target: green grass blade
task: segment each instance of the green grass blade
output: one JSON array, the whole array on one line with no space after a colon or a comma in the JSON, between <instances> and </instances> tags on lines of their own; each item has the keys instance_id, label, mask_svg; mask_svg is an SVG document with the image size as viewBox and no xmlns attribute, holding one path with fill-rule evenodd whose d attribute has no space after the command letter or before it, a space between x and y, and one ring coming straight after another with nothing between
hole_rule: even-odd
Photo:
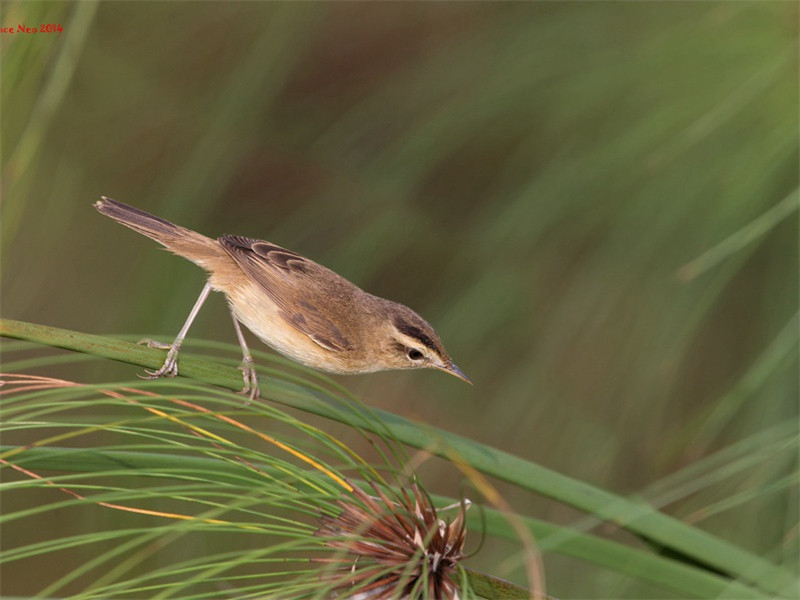
<instances>
[{"instance_id":1,"label":"green grass blade","mask_svg":"<svg viewBox=\"0 0 800 600\"><path fill-rule=\"evenodd\" d=\"M542 552L552 552L570 556L626 574L641 581L669 590L684 597L711 598L727 597L746 598L763 598L769 596L756 589L718 575L648 552L628 547L622 544L528 517L521 520L535 537ZM240 469L237 465L203 457L147 452L46 447L26 449L23 454L16 457L16 463L33 470L86 471L115 471L123 468L142 473L180 473L184 475L199 474L217 480L241 485L256 484L263 480L256 472ZM468 512L468 527L474 532L484 525L488 534L516 541L517 535L502 512L491 508L484 508L482 517L476 512ZM511 583L507 589L503 582L491 576L469 572L469 579L476 593L488 598L528 597L519 593L521 589ZM452 504L456 499L440 496L433 496L437 505ZM16 448L0 446L0 456ZM275 470L265 465L258 465L260 469L269 473ZM500 594L492 596L492 590Z\"/></svg>"},{"instance_id":2,"label":"green grass blade","mask_svg":"<svg viewBox=\"0 0 800 600\"><path fill-rule=\"evenodd\" d=\"M483 473L554 499L607 520L679 556L685 557L754 585L766 592L777 595L788 594L795 588L796 580L791 573L750 552L660 512L646 503L624 498L602 489L573 479L521 458L452 433L419 424L388 412L375 409L374 413L397 441L454 461L462 461ZM107 338L45 326L4 319L0 323L0 335L44 344L156 369L162 362L163 352ZM262 393L265 398L318 415L373 431L377 425L351 411L341 400L283 381L269 381L262 384ZM186 377L235 390L241 388L241 377L238 370L208 361L184 356L180 362L181 373Z\"/></svg>"}]
</instances>

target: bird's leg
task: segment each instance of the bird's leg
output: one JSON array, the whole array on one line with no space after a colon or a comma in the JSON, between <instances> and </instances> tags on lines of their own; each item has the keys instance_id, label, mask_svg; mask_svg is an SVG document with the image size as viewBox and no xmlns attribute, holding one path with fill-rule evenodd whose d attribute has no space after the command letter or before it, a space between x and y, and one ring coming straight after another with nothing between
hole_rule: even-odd
<instances>
[{"instance_id":1,"label":"bird's leg","mask_svg":"<svg viewBox=\"0 0 800 600\"><path fill-rule=\"evenodd\" d=\"M143 343L151 347L163 349L168 349L167 356L162 366L156 371L145 370L146 375L139 376L145 379L155 379L163 376L174 377L178 374L178 368L177 359L180 348L186 335L192 323L212 289L210 284L206 283L188 317L172 344L165 344L150 340L142 340L138 343Z\"/></svg>"},{"instance_id":2,"label":"bird's leg","mask_svg":"<svg viewBox=\"0 0 800 600\"><path fill-rule=\"evenodd\" d=\"M243 359L239 368L243 371L244 386L240 393L248 396L247 405L255 398L260 396L260 391L258 377L254 367L254 363L246 342L238 320L231 308L231 315L237 336L243 355Z\"/></svg>"}]
</instances>

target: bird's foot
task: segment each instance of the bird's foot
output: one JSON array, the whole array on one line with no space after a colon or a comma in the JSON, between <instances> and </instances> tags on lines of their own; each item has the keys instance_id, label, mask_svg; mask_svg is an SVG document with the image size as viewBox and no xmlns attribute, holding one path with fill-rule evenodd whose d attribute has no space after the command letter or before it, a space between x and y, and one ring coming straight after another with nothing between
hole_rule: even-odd
<instances>
[{"instance_id":1,"label":"bird's foot","mask_svg":"<svg viewBox=\"0 0 800 600\"><path fill-rule=\"evenodd\" d=\"M240 394L248 396L248 399L245 405L246 406L250 404L254 398L260 397L260 390L257 373L254 367L253 361L251 357L245 357L242 362L239 368L243 373L244 386L240 393Z\"/></svg>"},{"instance_id":2,"label":"bird's foot","mask_svg":"<svg viewBox=\"0 0 800 600\"><path fill-rule=\"evenodd\" d=\"M168 350L168 353L164 363L159 369L153 371L145 369L145 375L139 375L140 378L151 380L163 377L174 377L178 375L178 368L177 359L180 347L179 345L161 343L157 341L149 339L143 339L136 343L159 349Z\"/></svg>"}]
</instances>

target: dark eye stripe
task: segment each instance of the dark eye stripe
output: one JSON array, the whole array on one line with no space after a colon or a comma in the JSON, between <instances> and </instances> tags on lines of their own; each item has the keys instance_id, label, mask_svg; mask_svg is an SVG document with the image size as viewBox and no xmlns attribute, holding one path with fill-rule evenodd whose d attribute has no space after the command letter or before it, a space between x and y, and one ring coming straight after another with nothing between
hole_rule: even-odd
<instances>
[{"instance_id":1,"label":"dark eye stripe","mask_svg":"<svg viewBox=\"0 0 800 600\"><path fill-rule=\"evenodd\" d=\"M438 351L437 345L435 343L430 337L417 327L401 319L395 318L394 323L398 330L404 334L417 340L431 350Z\"/></svg>"}]
</instances>

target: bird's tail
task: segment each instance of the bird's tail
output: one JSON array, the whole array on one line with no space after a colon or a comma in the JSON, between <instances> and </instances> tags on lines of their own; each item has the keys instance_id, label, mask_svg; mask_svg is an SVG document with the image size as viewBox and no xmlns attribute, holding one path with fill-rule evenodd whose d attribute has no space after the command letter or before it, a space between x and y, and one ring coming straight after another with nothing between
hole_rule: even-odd
<instances>
[{"instance_id":1,"label":"bird's tail","mask_svg":"<svg viewBox=\"0 0 800 600\"><path fill-rule=\"evenodd\" d=\"M94 206L99 212L128 227L158 242L174 253L186 258L212 272L214 263L221 260L228 263L230 259L217 241L126 204L103 196Z\"/></svg>"}]
</instances>

